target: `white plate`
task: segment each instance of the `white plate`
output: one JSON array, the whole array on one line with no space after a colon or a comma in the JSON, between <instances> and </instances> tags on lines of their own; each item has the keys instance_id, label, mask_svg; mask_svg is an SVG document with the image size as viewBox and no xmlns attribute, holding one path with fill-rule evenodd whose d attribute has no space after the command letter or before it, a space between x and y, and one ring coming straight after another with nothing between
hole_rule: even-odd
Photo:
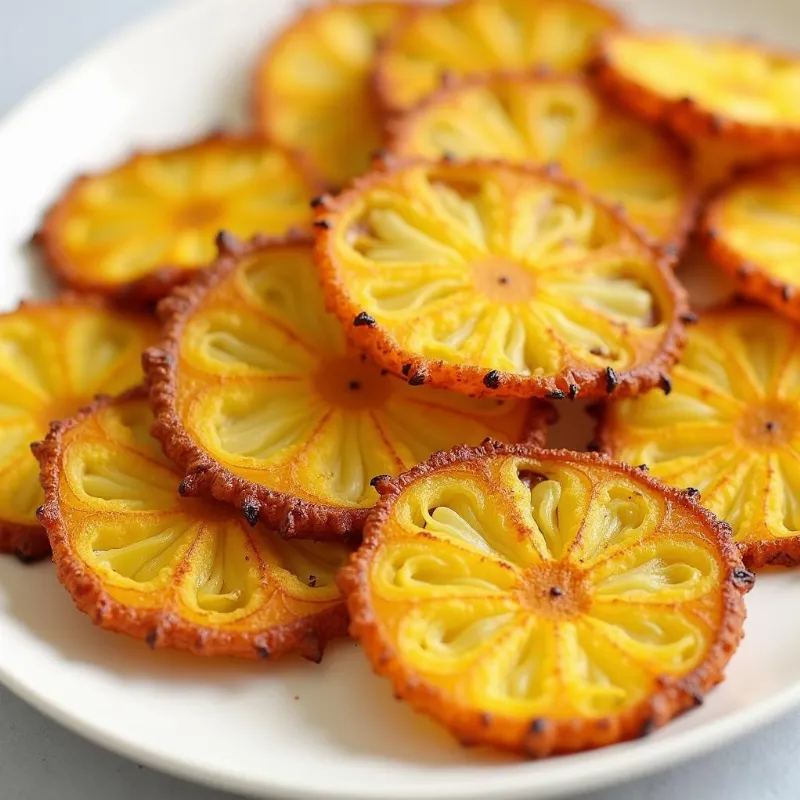
<instances>
[{"instance_id":1,"label":"white plate","mask_svg":"<svg viewBox=\"0 0 800 800\"><path fill-rule=\"evenodd\" d=\"M784 624L790 609L800 607L800 572L777 572L762 576L748 601L747 638L731 664L726 683L712 693L705 705L647 739L591 753L533 763L460 748L438 727L393 700L389 684L373 676L354 643L343 641L331 647L320 667L292 658L275 665L203 660L165 652L151 653L142 644L100 631L74 609L48 563L26 568L9 557L0 559L0 677L13 691L75 731L126 756L178 775L259 796L359 798L463 798L552 797L628 779L697 755L750 730L800 702L800 626ZM175 7L103 47L40 90L0 125L0 307L13 307L22 296L42 290L43 276L32 267L25 244L45 207L73 173L108 163L136 146L178 141L219 126L243 123L252 62L264 39L294 8L284 0L205 0ZM784 46L800 26L800 4L793 0L631 0L620 4L645 23L738 34L757 34Z\"/></svg>"}]
</instances>

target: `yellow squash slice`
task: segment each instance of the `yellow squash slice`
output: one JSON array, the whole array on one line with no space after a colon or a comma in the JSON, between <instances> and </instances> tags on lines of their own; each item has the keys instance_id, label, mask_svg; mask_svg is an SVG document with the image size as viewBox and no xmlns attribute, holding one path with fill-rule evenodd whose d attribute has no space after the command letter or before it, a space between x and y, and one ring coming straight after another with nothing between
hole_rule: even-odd
<instances>
[{"instance_id":1,"label":"yellow squash slice","mask_svg":"<svg viewBox=\"0 0 800 800\"><path fill-rule=\"evenodd\" d=\"M173 647L204 655L224 655L265 659L294 651L318 662L328 639L346 633L346 612L333 576L348 554L342 545L305 542L289 543L262 526L252 527L230 507L212 500L182 499L176 490L181 477L148 431L153 422L145 390L135 390L114 400L101 399L65 423L54 426L48 438L36 447L47 498L40 516L50 535L58 575L80 609L101 627L145 640L151 647Z\"/></svg>"},{"instance_id":2,"label":"yellow squash slice","mask_svg":"<svg viewBox=\"0 0 800 800\"><path fill-rule=\"evenodd\" d=\"M280 235L295 227L310 225L309 198L319 189L319 184L302 160L281 148L256 139L217 135L183 147L137 154L108 171L76 179L47 215L37 237L49 266L61 281L79 291L90 291L137 301L149 301L165 296L175 284L185 282L197 268L205 266L215 257L214 237L222 228L247 237L260 233Z\"/></svg>"},{"instance_id":3,"label":"yellow squash slice","mask_svg":"<svg viewBox=\"0 0 800 800\"><path fill-rule=\"evenodd\" d=\"M480 449L461 448L437 455L393 482L379 484L382 496L365 529L365 542L338 579L348 598L352 634L359 639L375 670L391 680L396 694L446 726L465 744L486 744L537 757L580 750L646 735L701 699L719 680L741 637L744 614L743 595L753 582L723 526L691 499L629 468L589 454L487 445Z\"/></svg>"},{"instance_id":4,"label":"yellow squash slice","mask_svg":"<svg viewBox=\"0 0 800 800\"><path fill-rule=\"evenodd\" d=\"M685 36L650 34L632 31L617 31L605 36L601 54L595 66L600 83L619 102L650 122L665 123L687 139L714 138L727 145L735 144L753 146L763 154L800 153L800 58L774 52L745 41L695 39Z\"/></svg>"},{"instance_id":5,"label":"yellow squash slice","mask_svg":"<svg viewBox=\"0 0 800 800\"><path fill-rule=\"evenodd\" d=\"M781 313L800 322L800 161L773 164L744 173L722 189L707 207L702 227L709 257L733 276L738 290L744 295L767 303Z\"/></svg>"},{"instance_id":6,"label":"yellow squash slice","mask_svg":"<svg viewBox=\"0 0 800 800\"><path fill-rule=\"evenodd\" d=\"M94 299L65 296L58 301L22 304L18 310L0 315L0 552L14 553L24 560L33 560L47 555L50 549L45 532L37 521L35 512L43 499L36 462L30 451L30 444L45 435L51 421L67 417L99 393L117 393L141 382L141 351L155 340L158 331L152 319L144 315L122 313Z\"/></svg>"},{"instance_id":7,"label":"yellow squash slice","mask_svg":"<svg viewBox=\"0 0 800 800\"><path fill-rule=\"evenodd\" d=\"M340 186L367 169L371 155L382 143L381 117L369 79L373 60L381 40L410 7L407 2L333 3L309 7L267 48L257 68L254 91L256 125L273 140L303 151L319 173L333 186Z\"/></svg>"},{"instance_id":8,"label":"yellow squash slice","mask_svg":"<svg viewBox=\"0 0 800 800\"><path fill-rule=\"evenodd\" d=\"M531 166L489 162L415 162L389 164L355 182L352 188L317 207L317 261L330 302L355 344L381 365L416 385L424 383L473 395L571 397L637 393L660 383L680 350L686 300L665 259L639 236L621 216L575 185Z\"/></svg>"},{"instance_id":9,"label":"yellow squash slice","mask_svg":"<svg viewBox=\"0 0 800 800\"><path fill-rule=\"evenodd\" d=\"M158 419L154 433L164 444L168 455L186 470L181 492L188 495L207 493L236 505L251 523L259 518L285 535L335 539L358 534L378 495L372 485L374 476L399 473L434 452L462 442L478 443L488 434L509 441L541 440L550 409L526 402L481 401L405 384L348 348L337 320L327 313L312 261L311 241L255 241L247 246L222 236L221 255L215 267L159 306L165 323L161 346L150 351L145 359Z\"/></svg>"},{"instance_id":10,"label":"yellow squash slice","mask_svg":"<svg viewBox=\"0 0 800 800\"><path fill-rule=\"evenodd\" d=\"M495 158L510 161L560 165L568 176L577 179L609 203L622 205L633 222L646 234L665 244L680 246L693 222L695 201L688 157L674 140L600 99L583 80L576 78L541 77L524 74L489 76L439 91L393 124L390 150L398 155L456 159Z\"/></svg>"},{"instance_id":11,"label":"yellow squash slice","mask_svg":"<svg viewBox=\"0 0 800 800\"><path fill-rule=\"evenodd\" d=\"M540 66L561 73L577 73L585 68L592 54L598 34L619 26L620 20L614 13L586 0L458 0L448 4L423 6L400 23L388 38L376 61L375 85L384 108L390 112L404 112L448 81L499 70L524 70Z\"/></svg>"},{"instance_id":12,"label":"yellow squash slice","mask_svg":"<svg viewBox=\"0 0 800 800\"><path fill-rule=\"evenodd\" d=\"M672 392L667 396L657 393L609 404L602 417L597 444L613 456L630 463L648 465L654 475L671 484L699 492L703 505L728 522L748 564L755 567L770 563L790 565L800 562L800 329L766 309L732 307L703 315L697 328L692 331L682 360L672 373Z\"/></svg>"}]
</instances>

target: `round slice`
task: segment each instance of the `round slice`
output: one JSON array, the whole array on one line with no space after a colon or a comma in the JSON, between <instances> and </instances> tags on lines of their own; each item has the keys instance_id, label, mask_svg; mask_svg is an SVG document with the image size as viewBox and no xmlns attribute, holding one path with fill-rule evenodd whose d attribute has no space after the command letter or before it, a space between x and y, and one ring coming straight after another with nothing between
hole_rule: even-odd
<instances>
[{"instance_id":1,"label":"round slice","mask_svg":"<svg viewBox=\"0 0 800 800\"><path fill-rule=\"evenodd\" d=\"M595 65L600 84L615 98L648 121L667 124L683 136L689 138L708 136L765 149L773 154L800 152L800 58L774 52L745 41L717 39L705 40L682 36L616 30L604 37L600 56Z\"/></svg>"},{"instance_id":2,"label":"round slice","mask_svg":"<svg viewBox=\"0 0 800 800\"><path fill-rule=\"evenodd\" d=\"M349 553L342 545L306 542L290 543L260 525L252 527L230 507L212 500L182 499L176 491L181 476L149 433L153 421L145 390L137 389L113 400L103 397L65 423L54 424L47 439L36 446L46 498L40 517L50 536L59 577L79 607L99 626L145 640L150 647L172 647L203 655L222 655L266 659L293 651L319 662L328 639L346 634L346 611L333 577Z\"/></svg>"},{"instance_id":3,"label":"round slice","mask_svg":"<svg viewBox=\"0 0 800 800\"><path fill-rule=\"evenodd\" d=\"M703 504L728 523L748 565L758 567L768 563L790 565L800 562L800 328L767 310L751 307L732 307L704 314L692 333L682 360L672 373L672 392L667 396L657 393L609 404L601 418L598 443L610 455L630 463L649 465L652 473L666 482L699 493Z\"/></svg>"},{"instance_id":4,"label":"round slice","mask_svg":"<svg viewBox=\"0 0 800 800\"><path fill-rule=\"evenodd\" d=\"M286 28L266 49L257 68L254 91L256 125L273 140L304 152L320 174L333 186L341 186L351 178L366 171L372 154L382 143L381 117L369 79L371 67L380 42L410 5L405 2L385 2L335 3L309 7Z\"/></svg>"},{"instance_id":5,"label":"round slice","mask_svg":"<svg viewBox=\"0 0 800 800\"><path fill-rule=\"evenodd\" d=\"M366 526L364 544L338 579L348 598L352 635L357 637L376 671L390 679L396 694L449 728L465 744L485 744L537 757L577 751L646 735L695 704L723 677L723 669L742 637L743 595L753 582L722 525L689 498L631 469L593 455L486 444L480 449L461 448L437 455L393 482L379 484L382 497Z\"/></svg>"},{"instance_id":6,"label":"round slice","mask_svg":"<svg viewBox=\"0 0 800 800\"><path fill-rule=\"evenodd\" d=\"M497 162L406 162L387 166L357 181L351 189L319 206L317 221L317 261L330 302L355 344L384 367L405 377L413 385L427 384L475 395L567 397L638 393L662 382L680 350L683 332L680 318L686 310L686 295L673 276L668 261L642 240L622 216L570 182L552 176L551 171Z\"/></svg>"},{"instance_id":7,"label":"round slice","mask_svg":"<svg viewBox=\"0 0 800 800\"><path fill-rule=\"evenodd\" d=\"M288 536L338 539L359 533L377 496L371 480L377 475L396 474L439 450L461 443L478 443L488 434L508 441L541 440L552 409L537 403L484 401L406 385L349 348L337 320L326 314L308 240L254 241L246 246L222 236L221 255L215 267L159 306L165 323L161 345L146 354L145 360L158 420L153 432L164 444L167 454L186 470L181 492L187 495L207 493L236 505L250 522L259 518Z\"/></svg>"},{"instance_id":8,"label":"round slice","mask_svg":"<svg viewBox=\"0 0 800 800\"><path fill-rule=\"evenodd\" d=\"M527 74L487 76L439 91L392 125L391 151L399 155L457 159L494 158L515 162L558 163L569 177L575 178L611 204L620 204L645 235L667 245L681 246L693 222L696 201L687 155L676 141L602 100L579 78L539 77Z\"/></svg>"},{"instance_id":9,"label":"round slice","mask_svg":"<svg viewBox=\"0 0 800 800\"><path fill-rule=\"evenodd\" d=\"M738 289L744 295L767 303L781 313L800 321L800 161L773 164L744 173L722 189L707 208L701 229L710 258L733 276Z\"/></svg>"},{"instance_id":10,"label":"round slice","mask_svg":"<svg viewBox=\"0 0 800 800\"><path fill-rule=\"evenodd\" d=\"M383 107L389 112L404 112L448 81L499 70L519 70L544 67L563 73L574 73L584 69L591 58L598 35L621 24L614 13L586 0L459 0L451 4L422 6L397 25L382 47L376 62L375 85Z\"/></svg>"},{"instance_id":11,"label":"round slice","mask_svg":"<svg viewBox=\"0 0 800 800\"><path fill-rule=\"evenodd\" d=\"M45 531L37 521L35 512L43 499L36 462L30 451L30 443L45 436L51 421L68 417L99 393L117 393L141 382L141 351L156 340L157 327L149 316L121 312L93 298L79 298L67 295L56 301L39 303L24 303L15 311L0 315L0 552L14 553L23 560L34 560L48 554L50 549Z\"/></svg>"},{"instance_id":12,"label":"round slice","mask_svg":"<svg viewBox=\"0 0 800 800\"><path fill-rule=\"evenodd\" d=\"M186 281L196 269L207 265L215 256L214 237L222 228L247 237L258 232L281 235L293 227L310 225L309 199L320 187L302 160L281 148L258 139L217 135L183 147L137 154L106 172L77 178L48 213L37 238L51 269L62 282L80 291L90 291L132 300L150 301L165 296L174 285Z\"/></svg>"}]
</instances>

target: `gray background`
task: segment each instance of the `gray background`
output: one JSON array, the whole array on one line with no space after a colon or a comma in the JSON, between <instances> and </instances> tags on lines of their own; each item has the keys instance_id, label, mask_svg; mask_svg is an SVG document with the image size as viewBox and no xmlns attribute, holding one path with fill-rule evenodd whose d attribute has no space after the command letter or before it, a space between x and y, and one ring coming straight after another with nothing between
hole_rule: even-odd
<instances>
[{"instance_id":1,"label":"gray background","mask_svg":"<svg viewBox=\"0 0 800 800\"><path fill-rule=\"evenodd\" d=\"M0 800L139 800L233 800L233 795L195 787L120 758L82 740L46 718L0 687ZM135 20L169 4L169 0L0 0L0 116L42 81L106 37ZM712 800L794 800L800 796L800 713L792 713L781 721L709 757L696 760L667 772L620 787L581 796L581 800Z\"/></svg>"}]
</instances>

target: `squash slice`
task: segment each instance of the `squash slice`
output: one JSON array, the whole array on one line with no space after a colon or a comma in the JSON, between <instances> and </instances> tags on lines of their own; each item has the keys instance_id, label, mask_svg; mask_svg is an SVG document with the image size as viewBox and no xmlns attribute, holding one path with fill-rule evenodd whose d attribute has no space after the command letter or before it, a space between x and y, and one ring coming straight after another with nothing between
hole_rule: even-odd
<instances>
[{"instance_id":1,"label":"squash slice","mask_svg":"<svg viewBox=\"0 0 800 800\"><path fill-rule=\"evenodd\" d=\"M404 112L447 82L493 71L547 68L560 73L577 73L585 69L589 62L599 35L620 25L620 18L609 10L587 0L458 0L449 4L421 6L397 25L381 49L375 65L375 85L383 107L390 113Z\"/></svg>"},{"instance_id":2,"label":"squash slice","mask_svg":"<svg viewBox=\"0 0 800 800\"><path fill-rule=\"evenodd\" d=\"M333 576L348 554L342 545L303 542L290 544L260 525L252 527L230 507L212 500L182 499L177 492L180 475L148 431L153 422L146 391L138 388L116 399L102 398L68 421L54 425L47 439L36 446L46 498L40 516L50 536L58 575L80 609L101 627L145 640L151 648L172 647L203 655L222 655L266 659L294 651L318 662L328 639L346 633L346 613Z\"/></svg>"},{"instance_id":3,"label":"squash slice","mask_svg":"<svg viewBox=\"0 0 800 800\"><path fill-rule=\"evenodd\" d=\"M800 562L800 328L762 308L736 306L703 314L696 329L692 329L682 361L673 372L670 396L655 393L634 399L610 403L601 416L598 443L604 451L626 462L647 464L654 475L672 485L691 488L704 505L729 524L747 565L757 568L769 564L793 565Z\"/></svg>"},{"instance_id":4,"label":"squash slice","mask_svg":"<svg viewBox=\"0 0 800 800\"><path fill-rule=\"evenodd\" d=\"M257 68L254 89L255 120L258 128L274 141L301 150L330 185L339 186L367 170L372 153L382 145L382 120L369 79L372 63L380 43L392 27L411 8L407 2L378 2L336 3L308 7L266 49Z\"/></svg>"},{"instance_id":5,"label":"squash slice","mask_svg":"<svg viewBox=\"0 0 800 800\"><path fill-rule=\"evenodd\" d=\"M721 39L695 39L687 36L616 30L603 38L600 55L594 65L600 85L616 100L647 121L666 124L687 140L716 139L724 145L745 145L756 149L761 156L800 153L800 57L767 50L750 42Z\"/></svg>"},{"instance_id":6,"label":"squash slice","mask_svg":"<svg viewBox=\"0 0 800 800\"><path fill-rule=\"evenodd\" d=\"M680 247L693 223L696 200L688 157L678 142L604 101L580 78L539 77L522 73L484 76L441 91L426 99L420 106L393 123L390 150L399 155L437 159L445 157L458 159L493 158L516 162L560 165L568 176L579 181L610 204L620 204L643 233L664 244Z\"/></svg>"},{"instance_id":7,"label":"squash slice","mask_svg":"<svg viewBox=\"0 0 800 800\"><path fill-rule=\"evenodd\" d=\"M51 421L70 416L98 393L116 393L137 385L142 379L140 362L142 350L154 342L157 335L156 325L149 316L120 312L96 298L65 296L55 301L23 304L15 311L0 315L0 495L0 552L14 553L24 561L33 560L49 555L50 549L46 534L37 520L35 511L43 499L36 462L30 452L30 443L45 435Z\"/></svg>"},{"instance_id":8,"label":"squash slice","mask_svg":"<svg viewBox=\"0 0 800 800\"><path fill-rule=\"evenodd\" d=\"M753 582L723 526L692 500L631 468L591 455L487 444L481 449L460 448L438 455L395 480L378 485L382 497L366 525L364 542L338 579L348 598L352 635L358 638L375 671L391 680L396 694L444 725L464 743L489 745L537 757L572 752L646 735L695 704L718 682L742 635L743 595Z\"/></svg>"},{"instance_id":9,"label":"squash slice","mask_svg":"<svg viewBox=\"0 0 800 800\"><path fill-rule=\"evenodd\" d=\"M709 258L732 275L740 294L768 304L782 314L800 322L800 161L773 164L744 172L721 190L707 207L701 229Z\"/></svg>"},{"instance_id":10,"label":"squash slice","mask_svg":"<svg viewBox=\"0 0 800 800\"><path fill-rule=\"evenodd\" d=\"M209 494L236 505L251 523L259 518L285 535L338 540L358 533L377 497L372 478L384 474L397 474L436 451L462 442L479 443L487 434L509 441L541 440L551 409L539 403L480 401L433 390L410 387L348 347L336 319L327 314L312 259L311 242L300 238L283 241L256 240L246 245L225 236L220 238L221 254L215 267L162 303L160 309L164 322L162 343L144 356L158 420L153 432L163 443L169 456L186 470L181 490L186 495Z\"/></svg>"},{"instance_id":11,"label":"squash slice","mask_svg":"<svg viewBox=\"0 0 800 800\"><path fill-rule=\"evenodd\" d=\"M414 385L428 384L469 394L499 397L589 397L638 393L663 382L681 347L686 295L671 273L669 260L641 238L622 216L574 184L554 176L552 171L500 162L414 162L387 163L336 197L323 199L316 212L317 263L329 301L354 343L375 361Z\"/></svg>"},{"instance_id":12,"label":"squash slice","mask_svg":"<svg viewBox=\"0 0 800 800\"><path fill-rule=\"evenodd\" d=\"M154 301L166 295L174 285L187 281L198 268L206 266L215 256L214 236L223 228L248 238L258 232L277 235L310 224L309 198L320 188L317 180L299 157L256 138L216 135L176 149L138 153L107 171L77 178L47 214L37 237L49 266L59 280L78 291L94 292L132 301Z\"/></svg>"}]
</instances>

